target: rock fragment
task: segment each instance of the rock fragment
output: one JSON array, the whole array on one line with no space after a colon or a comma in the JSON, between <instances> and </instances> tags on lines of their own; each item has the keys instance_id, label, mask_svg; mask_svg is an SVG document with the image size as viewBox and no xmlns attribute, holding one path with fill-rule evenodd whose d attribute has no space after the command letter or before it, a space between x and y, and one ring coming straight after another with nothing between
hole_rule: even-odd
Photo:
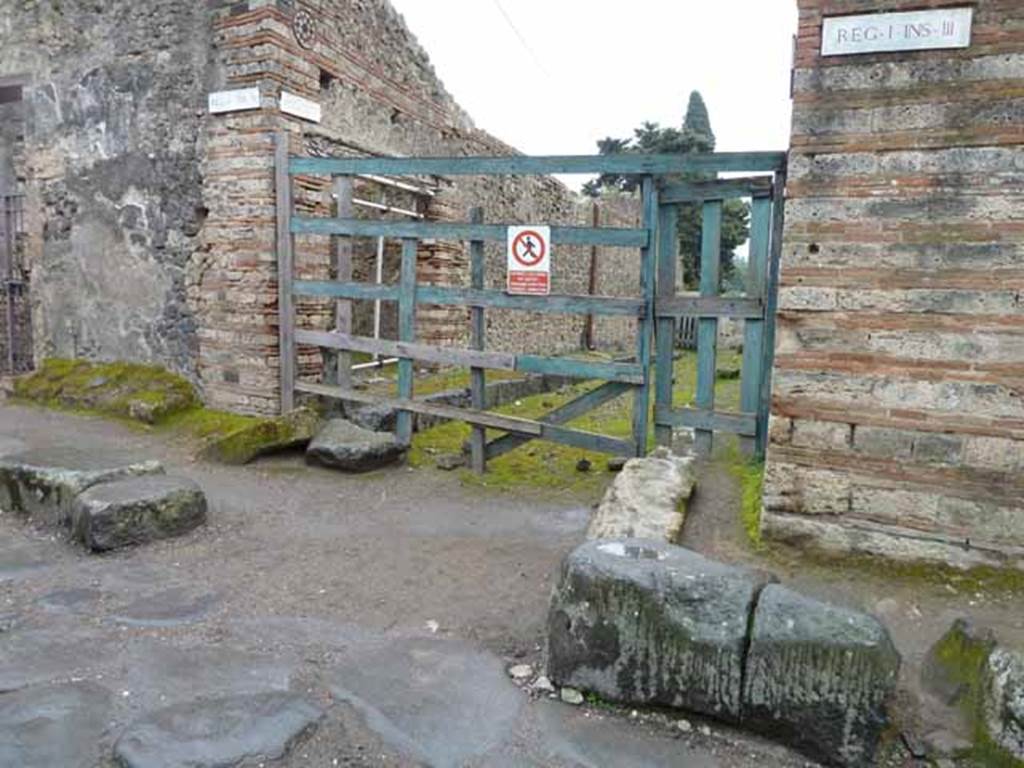
<instances>
[{"instance_id":1,"label":"rock fragment","mask_svg":"<svg viewBox=\"0 0 1024 768\"><path fill-rule=\"evenodd\" d=\"M316 435L307 448L306 457L309 462L349 472L361 472L373 470L399 461L404 455L406 447L399 443L393 434L368 430L344 419L337 418L329 421Z\"/></svg>"}]
</instances>

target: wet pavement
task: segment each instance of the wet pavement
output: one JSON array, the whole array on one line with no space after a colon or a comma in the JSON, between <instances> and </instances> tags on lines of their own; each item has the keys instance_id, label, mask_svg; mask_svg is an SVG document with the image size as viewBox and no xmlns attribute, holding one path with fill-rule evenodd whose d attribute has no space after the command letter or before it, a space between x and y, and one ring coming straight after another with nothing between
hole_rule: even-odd
<instances>
[{"instance_id":1,"label":"wet pavement","mask_svg":"<svg viewBox=\"0 0 1024 768\"><path fill-rule=\"evenodd\" d=\"M674 715L623 712L600 706L572 707L520 688L506 674L508 664L528 662L541 670L544 624L551 585L561 557L581 540L590 514L570 500L539 500L462 488L453 475L399 468L353 477L305 466L300 457L283 456L240 469L196 464L185 445L165 442L159 435L93 419L5 405L0 410L0 451L54 455L84 451L100 462L108 458L160 459L170 471L197 479L210 498L210 524L180 539L100 556L87 554L53 530L0 514L0 766L112 766L150 766L252 764L292 766L598 766L777 767L807 764L779 747L710 722L710 734L677 729Z\"/></svg>"}]
</instances>

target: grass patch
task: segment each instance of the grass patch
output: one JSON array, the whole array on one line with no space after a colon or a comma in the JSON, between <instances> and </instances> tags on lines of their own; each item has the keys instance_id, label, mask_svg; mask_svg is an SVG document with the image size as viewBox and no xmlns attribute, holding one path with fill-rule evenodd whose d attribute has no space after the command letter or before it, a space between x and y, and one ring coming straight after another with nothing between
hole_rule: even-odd
<instances>
[{"instance_id":1,"label":"grass patch","mask_svg":"<svg viewBox=\"0 0 1024 768\"><path fill-rule=\"evenodd\" d=\"M600 498L611 476L605 469L608 455L548 442L533 441L488 463L488 472L481 476L467 469L459 470L462 481L468 485L506 490L532 488L547 494L568 495L587 502ZM411 467L432 466L437 454L461 452L463 444L470 436L471 428L464 423L450 422L414 435L409 457ZM615 437L630 438L632 430L632 396L627 394L570 422L568 426ZM594 382L583 382L554 392L530 396L497 409L496 412L535 420L598 385ZM696 353L684 352L675 364L674 389L674 406L692 405L696 386ZM740 385L737 379L723 378L716 382L716 406L725 409L738 409ZM719 356L719 369L731 370L740 365L740 354L724 350ZM576 465L584 458L592 464L589 472L579 472ZM653 417L648 435L648 447L654 446ZM488 430L488 439L498 436L500 432ZM459 379L443 379L447 385Z\"/></svg>"},{"instance_id":2,"label":"grass patch","mask_svg":"<svg viewBox=\"0 0 1024 768\"><path fill-rule=\"evenodd\" d=\"M763 550L765 546L761 533L761 517L763 502L764 463L738 455L730 464L730 471L739 483L741 492L741 506L740 511L741 521L748 540L755 550Z\"/></svg>"}]
</instances>

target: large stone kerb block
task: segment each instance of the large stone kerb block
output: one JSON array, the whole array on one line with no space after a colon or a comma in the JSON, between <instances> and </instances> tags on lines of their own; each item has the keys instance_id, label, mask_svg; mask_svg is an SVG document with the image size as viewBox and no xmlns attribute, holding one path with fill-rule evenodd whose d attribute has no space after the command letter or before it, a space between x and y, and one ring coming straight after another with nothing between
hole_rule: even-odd
<instances>
[{"instance_id":1,"label":"large stone kerb block","mask_svg":"<svg viewBox=\"0 0 1024 768\"><path fill-rule=\"evenodd\" d=\"M597 693L609 700L684 708L733 721L739 719L743 664L749 616L765 579L749 571L710 561L691 551L650 539L591 540L567 556L549 613L549 677L558 683Z\"/></svg>"}]
</instances>

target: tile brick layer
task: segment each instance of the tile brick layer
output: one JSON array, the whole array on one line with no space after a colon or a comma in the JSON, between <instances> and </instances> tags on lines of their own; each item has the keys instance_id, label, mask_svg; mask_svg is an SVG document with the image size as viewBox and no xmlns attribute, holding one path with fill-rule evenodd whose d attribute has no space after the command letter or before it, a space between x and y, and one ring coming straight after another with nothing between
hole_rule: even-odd
<instances>
[{"instance_id":1,"label":"tile brick layer","mask_svg":"<svg viewBox=\"0 0 1024 768\"><path fill-rule=\"evenodd\" d=\"M821 58L823 16L964 5L936 0L801 0L794 80L794 109L763 525L766 536L823 549L956 564L1024 564L1024 145L1024 5L1020 0L976 1L972 45L966 49Z\"/></svg>"}]
</instances>

